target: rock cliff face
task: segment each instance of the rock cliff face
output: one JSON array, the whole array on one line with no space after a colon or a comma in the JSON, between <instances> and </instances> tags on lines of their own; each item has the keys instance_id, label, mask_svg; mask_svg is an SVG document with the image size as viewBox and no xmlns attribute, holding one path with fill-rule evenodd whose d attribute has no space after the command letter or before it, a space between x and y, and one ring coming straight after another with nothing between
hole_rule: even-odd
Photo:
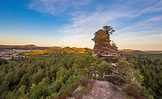
<instances>
[{"instance_id":1,"label":"rock cliff face","mask_svg":"<svg viewBox=\"0 0 162 99\"><path fill-rule=\"evenodd\" d=\"M110 33L113 33L108 31L110 30L107 31L105 30L100 29L102 30L98 30L95 34L95 37L92 39L95 43L93 50L93 51L92 55L99 58L106 60L108 62L116 63L118 60L123 60L125 59L123 55L118 51L116 46L113 45L115 44L110 44Z\"/></svg>"}]
</instances>

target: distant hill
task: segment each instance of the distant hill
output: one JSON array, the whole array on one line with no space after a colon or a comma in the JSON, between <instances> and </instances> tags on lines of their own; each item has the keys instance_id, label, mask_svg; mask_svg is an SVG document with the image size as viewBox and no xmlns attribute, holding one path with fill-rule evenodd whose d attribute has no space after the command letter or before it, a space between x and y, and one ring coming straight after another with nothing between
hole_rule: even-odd
<instances>
[{"instance_id":1,"label":"distant hill","mask_svg":"<svg viewBox=\"0 0 162 99\"><path fill-rule=\"evenodd\" d=\"M62 47L52 46L54 47L42 47L31 44L29 45L0 45L0 51L10 49L18 49L31 50L38 50L51 49L58 49Z\"/></svg>"},{"instance_id":2,"label":"distant hill","mask_svg":"<svg viewBox=\"0 0 162 99\"><path fill-rule=\"evenodd\" d=\"M30 45L0 45L0 51L12 49L16 49L31 50L49 50L47 49L61 50L61 49L74 51L78 52L78 50L81 50L79 52L83 52L84 54L84 49L82 48L77 48L75 47L71 48L67 47L63 48L58 46L46 47L37 46L32 44L28 44ZM124 49L119 51L123 52L121 53L134 54L162 54L162 51L150 50L152 51L147 50L147 51L136 50L130 49ZM88 48L89 49L85 49L88 50L90 53L92 50Z\"/></svg>"},{"instance_id":3,"label":"distant hill","mask_svg":"<svg viewBox=\"0 0 162 99\"><path fill-rule=\"evenodd\" d=\"M162 51L145 51L146 53L153 54L162 54Z\"/></svg>"},{"instance_id":4,"label":"distant hill","mask_svg":"<svg viewBox=\"0 0 162 99\"><path fill-rule=\"evenodd\" d=\"M148 54L144 51L138 50L128 49L125 49L121 50L121 52L129 54Z\"/></svg>"},{"instance_id":5,"label":"distant hill","mask_svg":"<svg viewBox=\"0 0 162 99\"><path fill-rule=\"evenodd\" d=\"M77 47L69 48L71 47L57 48L56 47L52 49L48 49L35 51L26 52L25 54L28 55L45 55L60 54L92 54L92 50L88 48L75 48Z\"/></svg>"},{"instance_id":6,"label":"distant hill","mask_svg":"<svg viewBox=\"0 0 162 99\"><path fill-rule=\"evenodd\" d=\"M155 51L157 50L153 51L144 51L138 50L128 49L125 49L121 50L121 52L129 54L162 54L162 51Z\"/></svg>"}]
</instances>

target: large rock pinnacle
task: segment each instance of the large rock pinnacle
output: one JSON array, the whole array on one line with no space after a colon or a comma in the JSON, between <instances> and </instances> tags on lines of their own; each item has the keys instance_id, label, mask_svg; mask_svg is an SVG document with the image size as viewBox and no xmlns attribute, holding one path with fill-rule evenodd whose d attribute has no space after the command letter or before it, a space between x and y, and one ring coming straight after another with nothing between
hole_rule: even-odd
<instances>
[{"instance_id":1,"label":"large rock pinnacle","mask_svg":"<svg viewBox=\"0 0 162 99\"><path fill-rule=\"evenodd\" d=\"M95 33L95 37L92 39L95 43L93 50L93 51L92 55L99 58L106 60L108 62L112 62L114 63L118 61L119 60L123 60L125 59L123 55L118 51L116 46L115 43L111 44L110 41L111 41L110 38L110 34L113 34L111 33L115 31L110 27L112 26L107 26L106 25L107 29L103 28L105 29L101 29L96 32Z\"/></svg>"}]
</instances>

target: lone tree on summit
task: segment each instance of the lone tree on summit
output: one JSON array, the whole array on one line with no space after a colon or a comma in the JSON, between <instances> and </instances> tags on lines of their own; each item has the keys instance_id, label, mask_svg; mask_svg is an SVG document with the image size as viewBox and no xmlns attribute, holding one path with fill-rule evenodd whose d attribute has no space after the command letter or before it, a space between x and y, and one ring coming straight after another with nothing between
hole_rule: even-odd
<instances>
[{"instance_id":1,"label":"lone tree on summit","mask_svg":"<svg viewBox=\"0 0 162 99\"><path fill-rule=\"evenodd\" d=\"M114 30L112 30L114 29L110 26L103 26L103 28L107 33L112 34L114 34L112 33L116 31Z\"/></svg>"},{"instance_id":2,"label":"lone tree on summit","mask_svg":"<svg viewBox=\"0 0 162 99\"><path fill-rule=\"evenodd\" d=\"M103 29L101 29L96 32L95 31L95 36L92 40L96 43L95 45L102 47L106 46L111 47L110 40L111 42L110 38L110 34L114 34L112 33L116 31L114 30L113 29L111 26L103 26Z\"/></svg>"}]
</instances>

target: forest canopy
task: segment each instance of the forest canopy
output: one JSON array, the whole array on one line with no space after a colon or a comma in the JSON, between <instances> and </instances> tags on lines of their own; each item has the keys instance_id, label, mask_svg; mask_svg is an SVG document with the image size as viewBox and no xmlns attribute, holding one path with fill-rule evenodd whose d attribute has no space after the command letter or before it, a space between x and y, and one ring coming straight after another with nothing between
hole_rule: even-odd
<instances>
[{"instance_id":1,"label":"forest canopy","mask_svg":"<svg viewBox=\"0 0 162 99\"><path fill-rule=\"evenodd\" d=\"M95 79L105 80L119 86L125 81L130 83L129 87L133 88L133 92L138 92L138 94L134 96L131 90L127 89L124 89L125 92L133 96L139 99L144 96L151 97L152 94L160 99L161 95L161 89L159 89L161 85L160 77L161 73L161 67L159 67L161 64L161 60L158 60L147 63L148 64L150 63L157 64L156 68L152 70L142 65L142 70L136 63L133 68L128 62L124 61L120 61L117 63L117 67L114 68L111 64L103 60L94 57L90 55L80 54L53 54L49 55L35 55L25 60L21 60L9 61L9 63L1 65L0 70L0 89L1 99L12 98L38 99L42 98L43 99L47 98L48 99L71 96L78 86L80 84L86 85L86 81L90 78ZM133 76L130 75L132 71L137 79L144 87L137 87L136 88L137 84L131 84L131 80ZM103 74L110 75L114 74L114 73L118 72L117 76L113 76L116 78L103 79ZM135 64L132 62L136 61L137 57L136 58L128 55L128 60L129 58L130 63ZM150 77L147 75L152 75L158 69L158 76L155 77L154 81L151 76ZM92 75L96 71L98 71L98 78ZM83 77L89 77L87 78L81 78ZM156 82L157 79L160 82ZM142 91L136 91L140 89ZM143 88L146 87L146 89ZM153 83L150 82L155 82Z\"/></svg>"}]
</instances>

